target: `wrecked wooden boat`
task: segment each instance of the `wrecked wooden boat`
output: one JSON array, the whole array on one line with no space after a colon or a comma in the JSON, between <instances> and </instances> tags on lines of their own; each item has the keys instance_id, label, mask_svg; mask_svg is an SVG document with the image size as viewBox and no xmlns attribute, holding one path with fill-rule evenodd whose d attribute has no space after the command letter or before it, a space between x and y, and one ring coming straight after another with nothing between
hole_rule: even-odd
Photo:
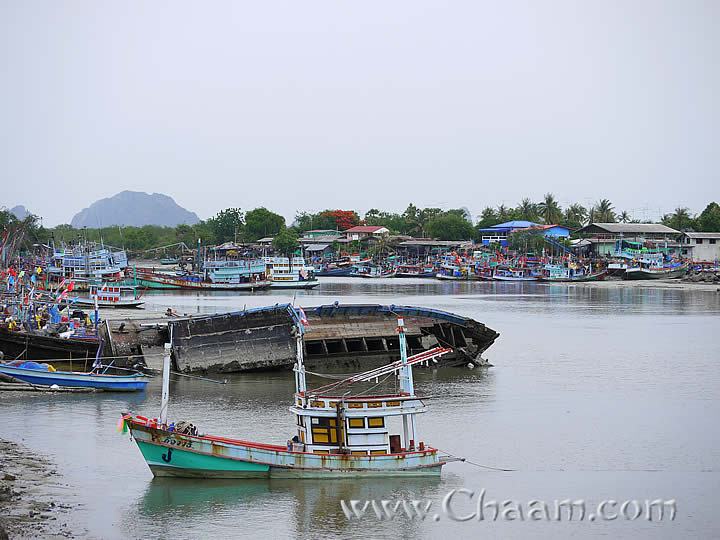
<instances>
[{"instance_id":1,"label":"wrecked wooden boat","mask_svg":"<svg viewBox=\"0 0 720 540\"><path fill-rule=\"evenodd\" d=\"M441 345L454 350L440 361L442 366L483 365L487 362L481 356L494 342L499 334L478 321L441 310L408 306L337 303L323 306L303 308L309 322L303 337L305 362L310 367L334 365L346 367L364 367L383 364L397 359L401 350L396 330L397 316L404 317L409 354L417 354ZM287 303L273 306L222 314L173 319L167 322L169 336L177 369L186 372L200 371L233 372L274 369L291 369L296 357L296 343L292 333L292 306Z\"/></svg>"}]
</instances>

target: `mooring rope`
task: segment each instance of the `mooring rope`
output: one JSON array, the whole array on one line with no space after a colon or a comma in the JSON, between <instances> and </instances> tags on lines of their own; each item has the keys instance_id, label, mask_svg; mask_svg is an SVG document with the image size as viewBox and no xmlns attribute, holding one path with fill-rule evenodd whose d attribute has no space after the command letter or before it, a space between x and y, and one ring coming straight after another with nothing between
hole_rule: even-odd
<instances>
[{"instance_id":1,"label":"mooring rope","mask_svg":"<svg viewBox=\"0 0 720 540\"><path fill-rule=\"evenodd\" d=\"M454 458L464 463L475 466L479 468L504 472L516 472L516 469L503 468L490 466L481 464L471 460L454 455L444 450L438 449L438 451L443 453L450 457Z\"/></svg>"}]
</instances>

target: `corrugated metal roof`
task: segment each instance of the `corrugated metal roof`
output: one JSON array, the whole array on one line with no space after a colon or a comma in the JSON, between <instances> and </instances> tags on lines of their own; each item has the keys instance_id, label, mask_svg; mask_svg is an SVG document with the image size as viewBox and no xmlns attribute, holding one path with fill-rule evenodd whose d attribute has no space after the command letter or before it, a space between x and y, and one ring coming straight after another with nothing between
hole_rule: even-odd
<instances>
[{"instance_id":1,"label":"corrugated metal roof","mask_svg":"<svg viewBox=\"0 0 720 540\"><path fill-rule=\"evenodd\" d=\"M539 225L539 224L532 222L524 220L513 220L515 221L510 221L503 223L497 224L490 227L492 228L525 228Z\"/></svg>"},{"instance_id":2,"label":"corrugated metal roof","mask_svg":"<svg viewBox=\"0 0 720 540\"><path fill-rule=\"evenodd\" d=\"M690 238L704 239L706 238L710 239L715 238L720 238L720 232L686 232L683 234Z\"/></svg>"},{"instance_id":3,"label":"corrugated metal roof","mask_svg":"<svg viewBox=\"0 0 720 540\"><path fill-rule=\"evenodd\" d=\"M662 224L646 223L592 223L580 229L576 232L580 234L600 231L615 234L641 234L645 233L666 234L679 234L681 232Z\"/></svg>"},{"instance_id":4,"label":"corrugated metal roof","mask_svg":"<svg viewBox=\"0 0 720 540\"><path fill-rule=\"evenodd\" d=\"M385 227L381 226L356 226L351 228L343 232L348 233L373 233L378 232L381 230L389 230Z\"/></svg>"},{"instance_id":5,"label":"corrugated metal roof","mask_svg":"<svg viewBox=\"0 0 720 540\"><path fill-rule=\"evenodd\" d=\"M331 246L328 244L313 244L306 247L304 251L312 252L319 251L323 251L329 247Z\"/></svg>"}]
</instances>

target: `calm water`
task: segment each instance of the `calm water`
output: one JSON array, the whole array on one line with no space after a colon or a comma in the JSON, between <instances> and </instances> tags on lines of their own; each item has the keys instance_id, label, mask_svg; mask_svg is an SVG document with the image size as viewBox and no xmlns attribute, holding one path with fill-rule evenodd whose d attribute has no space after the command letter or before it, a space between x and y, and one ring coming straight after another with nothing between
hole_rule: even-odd
<instances>
[{"instance_id":1,"label":"calm water","mask_svg":"<svg viewBox=\"0 0 720 540\"><path fill-rule=\"evenodd\" d=\"M296 294L298 304L315 305L331 301L412 304L444 309L476 318L502 333L487 355L495 367L489 370L456 369L416 372L418 391L440 396L418 423L422 439L442 449L485 465L516 470L502 473L456 462L445 467L440 480L218 481L153 480L134 443L114 431L119 413L128 410L156 417L160 398L159 380L154 380L145 395L0 395L1 435L53 456L69 485L68 497L82 505L75 518L78 529L96 538L209 538L213 537L376 538L467 538L487 534L502 538L549 537L719 537L717 499L720 487L720 292L530 284L450 283L416 281L335 279L324 282L318 290ZM529 500L585 499L591 511L601 499L677 499L678 516L674 522L625 521L563 522L452 521L443 515L440 519L348 522L341 510L339 499L428 499L439 512L444 494L461 487L486 493L486 499L511 500L526 504ZM234 376L226 386L184 380L172 383L171 417L199 423L202 431L283 444L293 431L293 419L287 411L294 385L290 373ZM148 307L160 310L171 306L184 313L215 312L287 301L292 295L269 293L250 295L162 294L148 295ZM460 515L473 510L467 498L458 497L455 508Z\"/></svg>"}]
</instances>

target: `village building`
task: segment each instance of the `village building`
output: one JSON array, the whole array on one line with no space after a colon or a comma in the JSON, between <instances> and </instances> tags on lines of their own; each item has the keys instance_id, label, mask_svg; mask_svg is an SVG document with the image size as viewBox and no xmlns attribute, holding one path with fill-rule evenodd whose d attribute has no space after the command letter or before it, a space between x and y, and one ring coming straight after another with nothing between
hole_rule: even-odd
<instances>
[{"instance_id":1,"label":"village building","mask_svg":"<svg viewBox=\"0 0 720 540\"><path fill-rule=\"evenodd\" d=\"M680 240L681 244L681 252L682 256L690 259L695 262L712 262L717 263L720 259L720 232L683 232Z\"/></svg>"},{"instance_id":2,"label":"village building","mask_svg":"<svg viewBox=\"0 0 720 540\"><path fill-rule=\"evenodd\" d=\"M481 235L481 243L485 245L494 244L498 244L504 247L508 246L510 235L517 232L541 232L545 237L564 238L569 238L570 234L570 230L566 227L559 225L545 225L523 220L516 220L502 223L486 228L480 229Z\"/></svg>"},{"instance_id":3,"label":"village building","mask_svg":"<svg viewBox=\"0 0 720 540\"><path fill-rule=\"evenodd\" d=\"M666 248L669 255L680 255L681 244L678 240L681 232L662 224L646 223L591 223L576 231L576 235L589 241L591 252L599 256L615 256L616 244L622 240L636 242L649 242L659 247Z\"/></svg>"},{"instance_id":4,"label":"village building","mask_svg":"<svg viewBox=\"0 0 720 540\"><path fill-rule=\"evenodd\" d=\"M372 237L377 238L387 237L390 231L386 227L380 226L355 226L345 231L345 234L348 241L360 241L366 238Z\"/></svg>"},{"instance_id":5,"label":"village building","mask_svg":"<svg viewBox=\"0 0 720 540\"><path fill-rule=\"evenodd\" d=\"M437 240L429 238L413 238L398 243L396 250L399 255L411 259L421 259L432 256L436 256L455 251L459 251L465 249L471 250L473 247L473 242L464 240L452 241Z\"/></svg>"}]
</instances>

